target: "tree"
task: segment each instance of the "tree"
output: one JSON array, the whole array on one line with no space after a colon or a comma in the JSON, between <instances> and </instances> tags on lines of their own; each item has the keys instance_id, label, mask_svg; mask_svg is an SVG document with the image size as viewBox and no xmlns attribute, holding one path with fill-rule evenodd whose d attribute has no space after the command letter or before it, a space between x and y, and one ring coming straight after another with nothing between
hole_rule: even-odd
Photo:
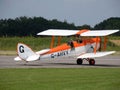
<instances>
[{"instance_id":1,"label":"tree","mask_svg":"<svg viewBox=\"0 0 120 90\"><path fill-rule=\"evenodd\" d=\"M79 30L83 29L87 29L91 30L93 28L89 25L85 24L81 26L77 26L77 29L81 29Z\"/></svg>"},{"instance_id":2,"label":"tree","mask_svg":"<svg viewBox=\"0 0 120 90\"><path fill-rule=\"evenodd\" d=\"M104 22L100 22L100 23L95 25L94 29L101 29L99 30L106 29L119 29L120 31L120 18L118 17L112 17L108 19L103 21ZM120 32L116 33L113 35L116 35L120 36Z\"/></svg>"},{"instance_id":3,"label":"tree","mask_svg":"<svg viewBox=\"0 0 120 90\"><path fill-rule=\"evenodd\" d=\"M14 19L3 19L5 20L1 19L0 22L0 36L32 36L30 35L35 36L37 35L35 34L44 30L51 29L73 29L71 30L79 29L77 30L86 29L93 29L91 26L86 24L81 26L75 26L74 23L68 23L67 20L62 21L64 22L60 21L56 20L58 19L48 20L42 17L35 17L29 18L31 17L22 16L24 17L18 17ZM101 22L94 27L94 29L116 29L120 29L120 18L116 17L117 18L110 18ZM116 34L116 35L120 35L120 32L119 32L117 33Z\"/></svg>"}]
</instances>

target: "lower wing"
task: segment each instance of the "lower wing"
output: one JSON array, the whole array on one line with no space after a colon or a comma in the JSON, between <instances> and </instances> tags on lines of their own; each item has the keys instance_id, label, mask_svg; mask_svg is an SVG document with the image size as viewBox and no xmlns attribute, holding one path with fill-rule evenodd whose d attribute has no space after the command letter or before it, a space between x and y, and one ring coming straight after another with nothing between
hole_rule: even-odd
<instances>
[{"instance_id":1,"label":"lower wing","mask_svg":"<svg viewBox=\"0 0 120 90\"><path fill-rule=\"evenodd\" d=\"M76 58L90 58L101 57L115 53L115 51L109 51L107 52L102 52L90 53L86 53L82 54Z\"/></svg>"}]
</instances>

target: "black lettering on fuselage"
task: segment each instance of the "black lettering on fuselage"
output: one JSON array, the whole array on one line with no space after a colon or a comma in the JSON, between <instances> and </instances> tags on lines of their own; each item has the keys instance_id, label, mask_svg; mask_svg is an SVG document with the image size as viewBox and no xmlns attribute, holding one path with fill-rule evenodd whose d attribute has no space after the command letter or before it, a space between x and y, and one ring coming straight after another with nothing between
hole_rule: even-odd
<instances>
[{"instance_id":1,"label":"black lettering on fuselage","mask_svg":"<svg viewBox=\"0 0 120 90\"><path fill-rule=\"evenodd\" d=\"M24 48L21 44L21 46L19 46L19 49L20 53L24 53Z\"/></svg>"},{"instance_id":2,"label":"black lettering on fuselage","mask_svg":"<svg viewBox=\"0 0 120 90\"><path fill-rule=\"evenodd\" d=\"M68 51L62 51L60 52L51 54L51 58L59 57L60 56L64 56L68 54Z\"/></svg>"}]
</instances>

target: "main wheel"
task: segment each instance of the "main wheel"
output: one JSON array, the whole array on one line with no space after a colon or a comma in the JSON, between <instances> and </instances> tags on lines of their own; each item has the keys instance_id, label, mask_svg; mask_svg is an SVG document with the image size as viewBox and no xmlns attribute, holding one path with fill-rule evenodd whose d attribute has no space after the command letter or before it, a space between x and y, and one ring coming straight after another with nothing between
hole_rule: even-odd
<instances>
[{"instance_id":1,"label":"main wheel","mask_svg":"<svg viewBox=\"0 0 120 90\"><path fill-rule=\"evenodd\" d=\"M80 57L80 59L77 59L77 64L80 65L84 62L83 61Z\"/></svg>"},{"instance_id":2,"label":"main wheel","mask_svg":"<svg viewBox=\"0 0 120 90\"><path fill-rule=\"evenodd\" d=\"M89 61L89 65L95 65L95 60L94 59L90 59Z\"/></svg>"}]
</instances>

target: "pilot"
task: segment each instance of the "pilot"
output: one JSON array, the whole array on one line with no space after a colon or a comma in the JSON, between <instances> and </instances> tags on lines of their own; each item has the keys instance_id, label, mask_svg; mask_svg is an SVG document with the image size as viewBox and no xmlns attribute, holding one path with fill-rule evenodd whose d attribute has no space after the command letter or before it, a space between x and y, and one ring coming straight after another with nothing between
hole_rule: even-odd
<instances>
[{"instance_id":1,"label":"pilot","mask_svg":"<svg viewBox=\"0 0 120 90\"><path fill-rule=\"evenodd\" d=\"M81 37L79 36L81 35L77 35L76 38L77 43L82 43L83 42Z\"/></svg>"},{"instance_id":2,"label":"pilot","mask_svg":"<svg viewBox=\"0 0 120 90\"><path fill-rule=\"evenodd\" d=\"M68 43L69 46L70 44L71 50L75 50L74 44L72 38Z\"/></svg>"}]
</instances>

